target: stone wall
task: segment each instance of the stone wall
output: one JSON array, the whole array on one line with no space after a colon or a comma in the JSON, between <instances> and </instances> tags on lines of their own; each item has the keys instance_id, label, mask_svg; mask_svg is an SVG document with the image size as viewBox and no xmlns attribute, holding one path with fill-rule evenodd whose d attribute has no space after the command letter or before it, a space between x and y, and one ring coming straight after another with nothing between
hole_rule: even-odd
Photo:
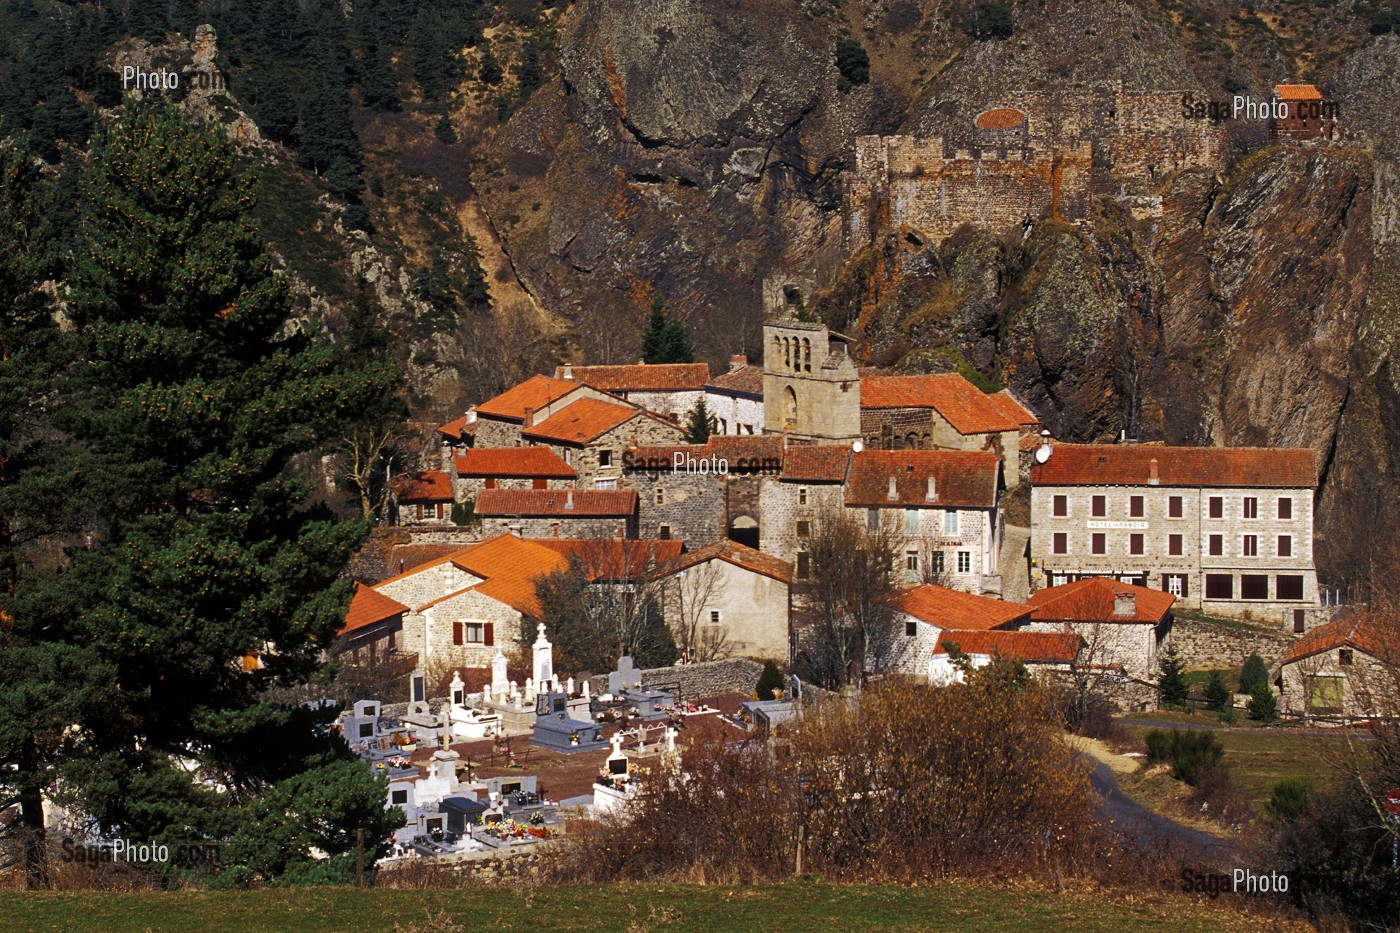
<instances>
[{"instance_id":1,"label":"stone wall","mask_svg":"<svg viewBox=\"0 0 1400 933\"><path fill-rule=\"evenodd\" d=\"M591 538L636 537L636 516L627 518L613 517L596 517L572 518L561 516L540 517L494 517L481 519L481 529L484 537L489 538L508 532L524 538Z\"/></svg>"},{"instance_id":2,"label":"stone wall","mask_svg":"<svg viewBox=\"0 0 1400 933\"><path fill-rule=\"evenodd\" d=\"M684 541L689 548L694 549L722 539L725 535L725 477L712 474L694 474L664 470L652 471L628 470L619 487L637 490L639 498L638 534L644 538L659 538L661 525L668 526L670 538Z\"/></svg>"},{"instance_id":3,"label":"stone wall","mask_svg":"<svg viewBox=\"0 0 1400 933\"><path fill-rule=\"evenodd\" d=\"M820 482L806 482L765 478L760 489L761 534L759 547L763 552L798 565L798 555L807 549L806 537L799 533L798 522L807 522L806 531L811 534L822 514L833 514L844 506L844 488L840 483Z\"/></svg>"},{"instance_id":4,"label":"stone wall","mask_svg":"<svg viewBox=\"0 0 1400 933\"><path fill-rule=\"evenodd\" d=\"M1296 641L1293 637L1284 633L1250 629L1177 617L1163 647L1174 645L1189 669L1240 668L1251 653L1258 652L1272 669Z\"/></svg>"},{"instance_id":5,"label":"stone wall","mask_svg":"<svg viewBox=\"0 0 1400 933\"><path fill-rule=\"evenodd\" d=\"M642 682L646 686L675 691L680 699L696 699L730 693L752 695L763 667L761 663L745 658L732 658L724 660L642 670L640 674ZM608 674L590 677L590 689L595 696L608 692Z\"/></svg>"}]
</instances>

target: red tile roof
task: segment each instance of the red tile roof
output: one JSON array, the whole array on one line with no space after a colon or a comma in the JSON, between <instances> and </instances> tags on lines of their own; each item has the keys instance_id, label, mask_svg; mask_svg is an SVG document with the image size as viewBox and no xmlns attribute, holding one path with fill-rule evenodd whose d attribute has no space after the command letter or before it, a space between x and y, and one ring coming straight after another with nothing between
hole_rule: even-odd
<instances>
[{"instance_id":1,"label":"red tile roof","mask_svg":"<svg viewBox=\"0 0 1400 933\"><path fill-rule=\"evenodd\" d=\"M408 607L370 587L355 582L353 596L339 634L343 635L385 620L409 611Z\"/></svg>"},{"instance_id":2,"label":"red tile roof","mask_svg":"<svg viewBox=\"0 0 1400 933\"><path fill-rule=\"evenodd\" d=\"M467 416L464 415L437 428L437 432L453 442L459 442L464 436L471 436L476 433L477 425L475 421L468 422Z\"/></svg>"},{"instance_id":3,"label":"red tile roof","mask_svg":"<svg viewBox=\"0 0 1400 933\"><path fill-rule=\"evenodd\" d=\"M920 376L874 376L861 380L861 409L901 408L930 408L936 410L962 435L1018 430L1028 413L1008 397L983 392L959 374L937 374Z\"/></svg>"},{"instance_id":4,"label":"red tile roof","mask_svg":"<svg viewBox=\"0 0 1400 933\"><path fill-rule=\"evenodd\" d=\"M436 501L450 501L454 498L451 477L444 471L431 470L399 477L394 482L395 494L400 501L405 503Z\"/></svg>"},{"instance_id":5,"label":"red tile roof","mask_svg":"<svg viewBox=\"0 0 1400 933\"><path fill-rule=\"evenodd\" d=\"M1322 100L1322 95L1313 84L1278 84L1275 89L1276 94L1280 100Z\"/></svg>"},{"instance_id":6,"label":"red tile roof","mask_svg":"<svg viewBox=\"0 0 1400 933\"><path fill-rule=\"evenodd\" d=\"M782 479L792 481L823 482L844 482L852 454L851 448L840 446L792 446L787 449L783 458Z\"/></svg>"},{"instance_id":7,"label":"red tile roof","mask_svg":"<svg viewBox=\"0 0 1400 933\"><path fill-rule=\"evenodd\" d=\"M549 417L522 432L525 437L572 444L584 444L615 428L641 413L639 409L588 398L583 398L571 403Z\"/></svg>"},{"instance_id":8,"label":"red tile roof","mask_svg":"<svg viewBox=\"0 0 1400 933\"><path fill-rule=\"evenodd\" d=\"M540 610L535 591L537 578L567 567L567 561L561 554L535 541L523 540L509 534L502 535L461 551L452 558L454 563L476 576L485 578L474 590L528 615L537 615Z\"/></svg>"},{"instance_id":9,"label":"red tile roof","mask_svg":"<svg viewBox=\"0 0 1400 933\"><path fill-rule=\"evenodd\" d=\"M707 385L726 393L737 393L761 398L764 391L764 373L763 368L755 365L746 365L736 370L730 370L711 379Z\"/></svg>"},{"instance_id":10,"label":"red tile roof","mask_svg":"<svg viewBox=\"0 0 1400 933\"><path fill-rule=\"evenodd\" d=\"M867 450L852 455L845 497L846 506L894 507L899 506L992 508L996 501L999 460L995 454L987 452L913 450L887 451ZM931 501L926 498L929 477L935 480L936 499ZM891 476L896 480L896 497L889 499L888 486Z\"/></svg>"},{"instance_id":11,"label":"red tile roof","mask_svg":"<svg viewBox=\"0 0 1400 933\"><path fill-rule=\"evenodd\" d=\"M985 396L986 401L990 404L1009 420L1015 421L1021 427L1039 426L1040 422L1038 416L1007 390L1003 389L999 392Z\"/></svg>"},{"instance_id":12,"label":"red tile roof","mask_svg":"<svg viewBox=\"0 0 1400 933\"><path fill-rule=\"evenodd\" d=\"M1007 129L1024 123L1026 118L1025 113L1017 109L1005 108L999 108L986 111L977 116L975 123L977 127L983 129Z\"/></svg>"},{"instance_id":13,"label":"red tile roof","mask_svg":"<svg viewBox=\"0 0 1400 933\"><path fill-rule=\"evenodd\" d=\"M1152 461L1156 461L1160 485L1179 487L1246 487L1313 488L1317 485L1317 467L1313 452L1305 449L1271 448L1170 447L1153 445L1077 445L1056 443L1047 462L1032 464L1031 483L1038 485L1149 485Z\"/></svg>"},{"instance_id":14,"label":"red tile roof","mask_svg":"<svg viewBox=\"0 0 1400 933\"><path fill-rule=\"evenodd\" d=\"M1162 621L1177 598L1168 593L1100 577L1095 577L1039 590L1030 596L1029 603L1034 609L1032 619L1037 621L1061 622L1158 623ZM1118 616L1115 612L1118 596L1133 596L1133 615Z\"/></svg>"},{"instance_id":15,"label":"red tile roof","mask_svg":"<svg viewBox=\"0 0 1400 933\"><path fill-rule=\"evenodd\" d=\"M1000 628L1029 621L1031 606L972 594L933 584L924 584L897 592L888 597L889 603L901 612L942 629L982 630Z\"/></svg>"},{"instance_id":16,"label":"red tile roof","mask_svg":"<svg viewBox=\"0 0 1400 933\"><path fill-rule=\"evenodd\" d=\"M1400 617L1372 612L1360 612L1346 618L1319 626L1308 632L1296 642L1279 664L1289 664L1326 651L1345 646L1354 648L1388 663L1400 663Z\"/></svg>"},{"instance_id":17,"label":"red tile roof","mask_svg":"<svg viewBox=\"0 0 1400 933\"><path fill-rule=\"evenodd\" d=\"M707 363L690 363L686 364L649 364L572 366L572 381L585 383L602 391L692 391L701 389L709 377L709 368ZM564 379L565 366L558 366L555 372L556 379Z\"/></svg>"},{"instance_id":18,"label":"red tile roof","mask_svg":"<svg viewBox=\"0 0 1400 933\"><path fill-rule=\"evenodd\" d=\"M576 479L577 472L549 448L540 446L493 448L475 448L454 457L454 465L458 476L473 477L555 478L564 479Z\"/></svg>"},{"instance_id":19,"label":"red tile roof","mask_svg":"<svg viewBox=\"0 0 1400 933\"><path fill-rule=\"evenodd\" d=\"M686 553L668 565L661 574L667 576L713 559L718 559L752 572L790 584L792 580L793 564L727 539Z\"/></svg>"},{"instance_id":20,"label":"red tile roof","mask_svg":"<svg viewBox=\"0 0 1400 933\"><path fill-rule=\"evenodd\" d=\"M1075 633L1052 632L944 630L940 632L934 651L938 653L947 652L949 644L954 644L965 654L994 655L1006 658L1016 658L1028 662L1072 662L1078 658L1083 639Z\"/></svg>"},{"instance_id":21,"label":"red tile roof","mask_svg":"<svg viewBox=\"0 0 1400 933\"><path fill-rule=\"evenodd\" d=\"M530 539L561 554L567 559L577 558L583 565L592 580L634 580L649 572L678 558L683 550L683 542L676 540L658 540L578 539L549 538L545 539Z\"/></svg>"},{"instance_id":22,"label":"red tile roof","mask_svg":"<svg viewBox=\"0 0 1400 933\"><path fill-rule=\"evenodd\" d=\"M478 415L522 422L527 408L537 412L579 388L579 383L555 379L544 376L535 376L475 407Z\"/></svg>"},{"instance_id":23,"label":"red tile roof","mask_svg":"<svg viewBox=\"0 0 1400 933\"><path fill-rule=\"evenodd\" d=\"M638 496L635 490L495 490L481 490L475 502L475 515L487 517L630 517L637 510Z\"/></svg>"}]
</instances>

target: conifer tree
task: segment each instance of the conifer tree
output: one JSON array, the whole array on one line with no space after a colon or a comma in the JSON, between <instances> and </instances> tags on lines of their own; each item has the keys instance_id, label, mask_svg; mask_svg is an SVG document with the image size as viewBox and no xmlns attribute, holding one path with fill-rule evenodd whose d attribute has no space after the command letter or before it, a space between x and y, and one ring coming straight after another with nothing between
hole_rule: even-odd
<instances>
[{"instance_id":1,"label":"conifer tree","mask_svg":"<svg viewBox=\"0 0 1400 933\"><path fill-rule=\"evenodd\" d=\"M1188 699L1189 689L1183 677L1184 665L1180 658L1174 645L1171 645L1158 662L1161 674L1159 684L1161 702L1164 707L1183 704Z\"/></svg>"},{"instance_id":2,"label":"conifer tree","mask_svg":"<svg viewBox=\"0 0 1400 933\"><path fill-rule=\"evenodd\" d=\"M708 443L711 432L710 416L703 394L696 402L689 413L687 428L687 438L690 444L701 445Z\"/></svg>"},{"instance_id":3,"label":"conifer tree","mask_svg":"<svg viewBox=\"0 0 1400 933\"><path fill-rule=\"evenodd\" d=\"M194 129L172 107L135 107L94 149L85 188L86 239L68 308L83 352L60 390L65 405L59 422L72 438L69 502L87 521L86 533L58 584L19 607L67 645L87 646L110 666L113 700L85 723L82 777L73 788L79 806L130 839L236 838L256 800L329 767L344 750L315 732L307 712L269 701L268 689L305 680L339 626L349 594L337 577L366 530L307 504L308 491L297 470L383 396L392 376L384 365L349 371L333 347L285 326L291 305L286 283L273 273L249 212L254 200L251 180L237 174L234 148L218 134ZM346 792L369 801L383 790L363 770ZM179 763L190 762L233 792L221 794L192 779ZM344 855L344 833L331 833L333 855ZM383 825L369 824L367 838L380 839Z\"/></svg>"},{"instance_id":4,"label":"conifer tree","mask_svg":"<svg viewBox=\"0 0 1400 933\"><path fill-rule=\"evenodd\" d=\"M1231 695L1219 671L1213 671L1208 682L1205 692L1207 708L1213 711L1222 711L1230 701Z\"/></svg>"},{"instance_id":5,"label":"conifer tree","mask_svg":"<svg viewBox=\"0 0 1400 933\"><path fill-rule=\"evenodd\" d=\"M694 356L693 346L683 324L670 318L666 313L664 301L658 293L653 298L651 311L643 338L642 358L646 364L693 362Z\"/></svg>"}]
</instances>

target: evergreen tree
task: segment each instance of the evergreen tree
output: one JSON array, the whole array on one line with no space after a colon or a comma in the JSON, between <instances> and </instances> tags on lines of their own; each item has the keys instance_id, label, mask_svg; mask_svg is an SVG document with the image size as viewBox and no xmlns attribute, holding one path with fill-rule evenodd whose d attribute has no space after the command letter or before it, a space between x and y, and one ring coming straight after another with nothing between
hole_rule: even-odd
<instances>
[{"instance_id":1,"label":"evergreen tree","mask_svg":"<svg viewBox=\"0 0 1400 933\"><path fill-rule=\"evenodd\" d=\"M361 97L367 106L384 111L399 111L401 102L398 91L397 80L388 48L378 43L370 43L364 49L359 86Z\"/></svg>"},{"instance_id":2,"label":"evergreen tree","mask_svg":"<svg viewBox=\"0 0 1400 933\"><path fill-rule=\"evenodd\" d=\"M1250 719L1257 721L1270 722L1278 718L1277 709L1277 697L1271 685L1267 681L1256 685L1247 704L1247 711Z\"/></svg>"},{"instance_id":3,"label":"evergreen tree","mask_svg":"<svg viewBox=\"0 0 1400 933\"><path fill-rule=\"evenodd\" d=\"M1167 649L1159 663L1161 674L1159 684L1161 702L1164 707L1184 704L1189 697L1189 689L1183 677L1184 665L1174 645Z\"/></svg>"},{"instance_id":4,"label":"evergreen tree","mask_svg":"<svg viewBox=\"0 0 1400 933\"><path fill-rule=\"evenodd\" d=\"M1238 692L1252 695L1259 684L1267 685L1269 681L1269 669L1267 664L1256 651L1248 657L1242 667L1239 677Z\"/></svg>"},{"instance_id":5,"label":"evergreen tree","mask_svg":"<svg viewBox=\"0 0 1400 933\"><path fill-rule=\"evenodd\" d=\"M849 37L838 39L835 48L836 59L839 74L838 88L843 91L849 90L852 86L868 83L870 75L870 66L868 53L859 41Z\"/></svg>"},{"instance_id":6,"label":"evergreen tree","mask_svg":"<svg viewBox=\"0 0 1400 933\"><path fill-rule=\"evenodd\" d=\"M480 251L472 234L467 234L464 243L464 284L462 290L463 303L469 308L475 310L486 310L490 304L490 294L485 272L480 261Z\"/></svg>"},{"instance_id":7,"label":"evergreen tree","mask_svg":"<svg viewBox=\"0 0 1400 933\"><path fill-rule=\"evenodd\" d=\"M444 112L439 118L434 127L434 136L442 143L451 145L456 143L458 139L455 129L448 115Z\"/></svg>"},{"instance_id":8,"label":"evergreen tree","mask_svg":"<svg viewBox=\"0 0 1400 933\"><path fill-rule=\"evenodd\" d=\"M691 444L702 445L708 442L711 432L710 416L703 394L697 401L689 413L687 429L687 439Z\"/></svg>"},{"instance_id":9,"label":"evergreen tree","mask_svg":"<svg viewBox=\"0 0 1400 933\"><path fill-rule=\"evenodd\" d=\"M519 95L522 99L527 98L542 84L544 79L540 61L538 45L532 36L524 45L521 60L517 67L518 91Z\"/></svg>"},{"instance_id":10,"label":"evergreen tree","mask_svg":"<svg viewBox=\"0 0 1400 933\"><path fill-rule=\"evenodd\" d=\"M1213 671L1208 682L1205 692L1206 705L1208 709L1219 712L1225 709L1226 705L1230 703L1231 695L1219 671Z\"/></svg>"},{"instance_id":11,"label":"evergreen tree","mask_svg":"<svg viewBox=\"0 0 1400 933\"><path fill-rule=\"evenodd\" d=\"M765 662L755 688L756 695L758 700L773 700L775 696L775 691L784 689L785 685L784 678L774 662L770 660Z\"/></svg>"},{"instance_id":12,"label":"evergreen tree","mask_svg":"<svg viewBox=\"0 0 1400 933\"><path fill-rule=\"evenodd\" d=\"M251 180L237 175L235 149L218 135L193 129L171 107L137 106L94 148L85 185L86 236L69 307L82 357L62 386L61 424L71 436L68 507L87 521L87 532L60 580L16 606L59 645L88 647L110 666L111 701L84 723L80 770L72 786L77 802L103 825L134 841L238 837L257 801L333 774L346 749L316 731L309 712L270 701L269 689L306 679L339 626L349 593L337 578L366 531L307 504L308 490L294 471L382 398L393 374L383 365L348 371L333 347L285 327L291 304L285 280L274 274L248 212L254 200ZM238 792L222 794L190 779L180 762L191 762ZM347 793L366 801L383 792L363 768ZM322 827L333 857L344 854L345 834ZM256 653L259 669L245 670L244 659ZM377 841L381 825L363 827Z\"/></svg>"},{"instance_id":13,"label":"evergreen tree","mask_svg":"<svg viewBox=\"0 0 1400 933\"><path fill-rule=\"evenodd\" d=\"M444 99L461 76L461 59L458 53L459 45L454 45L452 33L441 10L433 5L425 5L420 10L412 28L413 64L414 76L425 99L434 101Z\"/></svg>"},{"instance_id":14,"label":"evergreen tree","mask_svg":"<svg viewBox=\"0 0 1400 933\"><path fill-rule=\"evenodd\" d=\"M482 51L478 73L478 79L488 86L498 86L503 78L503 70L488 45L483 41L481 47Z\"/></svg>"},{"instance_id":15,"label":"evergreen tree","mask_svg":"<svg viewBox=\"0 0 1400 933\"><path fill-rule=\"evenodd\" d=\"M642 357L645 363L684 363L693 362L694 356L693 346L683 324L670 318L665 311L664 301L658 294L653 297L651 313L643 337Z\"/></svg>"}]
</instances>

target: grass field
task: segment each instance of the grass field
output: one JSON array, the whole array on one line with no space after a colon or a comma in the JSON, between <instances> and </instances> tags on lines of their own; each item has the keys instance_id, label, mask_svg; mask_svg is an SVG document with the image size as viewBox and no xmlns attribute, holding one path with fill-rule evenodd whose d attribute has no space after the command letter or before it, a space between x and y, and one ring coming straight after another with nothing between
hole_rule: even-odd
<instances>
[{"instance_id":1,"label":"grass field","mask_svg":"<svg viewBox=\"0 0 1400 933\"><path fill-rule=\"evenodd\" d=\"M786 931L938 929L952 931L1043 930L1224 930L1281 929L1277 919L1246 916L1217 902L1180 895L1151 894L1121 901L1092 896L950 884L919 888L838 886L806 881L763 887L629 886L516 890L486 889L413 891L399 890L307 889L242 892L144 894L0 894L0 926L7 930L200 931L397 931L401 933L450 933L454 931L614 931L630 933L673 931Z\"/></svg>"}]
</instances>

